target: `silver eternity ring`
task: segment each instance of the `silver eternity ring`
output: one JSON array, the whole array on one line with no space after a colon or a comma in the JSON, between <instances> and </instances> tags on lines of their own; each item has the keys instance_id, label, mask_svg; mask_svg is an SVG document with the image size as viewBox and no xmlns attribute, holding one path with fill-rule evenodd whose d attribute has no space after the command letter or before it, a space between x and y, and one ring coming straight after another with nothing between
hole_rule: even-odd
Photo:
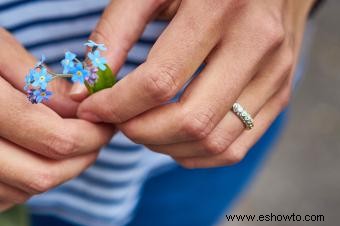
<instances>
[{"instance_id":1,"label":"silver eternity ring","mask_svg":"<svg viewBox=\"0 0 340 226\"><path fill-rule=\"evenodd\" d=\"M232 109L232 110L244 124L246 128L247 129L249 130L253 128L254 126L254 121L250 114L242 107L242 105L236 102L236 103L233 104Z\"/></svg>"}]
</instances>

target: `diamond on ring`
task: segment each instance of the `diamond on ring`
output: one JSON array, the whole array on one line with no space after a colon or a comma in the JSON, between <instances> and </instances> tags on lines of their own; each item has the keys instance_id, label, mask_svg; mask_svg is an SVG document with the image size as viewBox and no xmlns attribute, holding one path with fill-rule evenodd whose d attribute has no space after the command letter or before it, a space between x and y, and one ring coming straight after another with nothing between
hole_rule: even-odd
<instances>
[{"instance_id":1,"label":"diamond on ring","mask_svg":"<svg viewBox=\"0 0 340 226\"><path fill-rule=\"evenodd\" d=\"M232 111L237 115L244 124L247 130L254 128L254 121L249 113L238 103L234 103L232 107Z\"/></svg>"}]
</instances>

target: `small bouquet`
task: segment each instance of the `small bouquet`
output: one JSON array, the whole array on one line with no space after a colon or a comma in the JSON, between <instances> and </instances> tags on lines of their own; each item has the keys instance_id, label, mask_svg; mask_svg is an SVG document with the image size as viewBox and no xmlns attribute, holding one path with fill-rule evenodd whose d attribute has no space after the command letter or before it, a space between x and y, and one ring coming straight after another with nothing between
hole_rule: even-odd
<instances>
[{"instance_id":1,"label":"small bouquet","mask_svg":"<svg viewBox=\"0 0 340 226\"><path fill-rule=\"evenodd\" d=\"M50 99L52 92L47 89L48 83L58 78L68 78L72 80L73 83L78 82L85 85L90 94L94 93L103 89L112 87L116 81L112 71L107 64L107 60L101 55L101 51L107 51L106 47L102 44L95 43L94 41L89 40L84 45L90 48L84 61L80 61L75 54L69 51L65 52L65 57L61 62L63 69L63 73L60 74L49 71L44 64L45 58L43 55L41 58L34 67L34 68L30 70L28 74L25 78L25 86L24 88L27 93L27 97L32 104L37 104Z\"/></svg>"}]
</instances>

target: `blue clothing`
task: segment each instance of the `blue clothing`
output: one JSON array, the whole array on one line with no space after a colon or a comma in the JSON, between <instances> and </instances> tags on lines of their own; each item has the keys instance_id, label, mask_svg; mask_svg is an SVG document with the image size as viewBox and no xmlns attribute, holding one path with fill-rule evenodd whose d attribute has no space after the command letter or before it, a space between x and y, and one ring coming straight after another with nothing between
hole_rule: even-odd
<instances>
[{"instance_id":1,"label":"blue clothing","mask_svg":"<svg viewBox=\"0 0 340 226\"><path fill-rule=\"evenodd\" d=\"M266 133L251 150L242 162L234 166L206 169L189 170L177 167L156 176L149 178L145 184L137 209L131 222L127 226L214 226L220 218L227 214L230 207L254 176L254 174L261 165L270 151L273 144L279 136L286 117L286 113L282 113L276 120ZM81 225L73 224L54 217L46 217L38 215L33 215L32 220L33 226L83 226Z\"/></svg>"}]
</instances>

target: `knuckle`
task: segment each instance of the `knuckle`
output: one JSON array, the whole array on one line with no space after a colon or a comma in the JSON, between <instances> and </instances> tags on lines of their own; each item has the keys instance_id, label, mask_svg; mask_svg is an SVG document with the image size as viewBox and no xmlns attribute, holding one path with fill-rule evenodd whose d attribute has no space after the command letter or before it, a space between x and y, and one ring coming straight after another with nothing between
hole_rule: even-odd
<instances>
[{"instance_id":1,"label":"knuckle","mask_svg":"<svg viewBox=\"0 0 340 226\"><path fill-rule=\"evenodd\" d=\"M79 146L78 145L76 141L76 140L71 133L67 133L63 132L65 133L54 133L47 138L45 142L46 149L47 155L52 158L59 159L63 159L71 156L77 151Z\"/></svg>"},{"instance_id":2,"label":"knuckle","mask_svg":"<svg viewBox=\"0 0 340 226\"><path fill-rule=\"evenodd\" d=\"M178 164L182 167L186 169L194 169L198 168L194 160L188 159L178 159L176 160Z\"/></svg>"},{"instance_id":3,"label":"knuckle","mask_svg":"<svg viewBox=\"0 0 340 226\"><path fill-rule=\"evenodd\" d=\"M187 135L188 137L193 139L196 140L200 140L206 138L210 133L213 129L214 125L213 119L214 115L214 112L210 110L206 111L197 112L191 113L186 113L183 122L183 130Z\"/></svg>"},{"instance_id":4,"label":"knuckle","mask_svg":"<svg viewBox=\"0 0 340 226\"><path fill-rule=\"evenodd\" d=\"M229 165L233 165L241 162L244 158L245 157L243 153L245 153L247 152L243 150L243 147L230 147L226 152L225 158L224 159L226 164Z\"/></svg>"},{"instance_id":5,"label":"knuckle","mask_svg":"<svg viewBox=\"0 0 340 226\"><path fill-rule=\"evenodd\" d=\"M231 136L226 133L225 134L221 134L210 137L209 135L205 140L204 138L203 145L204 147L207 152L213 154L219 154L225 151L229 145L232 141Z\"/></svg>"},{"instance_id":6,"label":"knuckle","mask_svg":"<svg viewBox=\"0 0 340 226\"><path fill-rule=\"evenodd\" d=\"M27 185L28 188L33 191L34 194L38 194L43 193L53 188L57 183L57 176L55 172L54 172L50 169L42 168L41 170L37 170L32 177Z\"/></svg>"},{"instance_id":7,"label":"knuckle","mask_svg":"<svg viewBox=\"0 0 340 226\"><path fill-rule=\"evenodd\" d=\"M277 19L272 16L268 17L270 18L266 18L266 21L262 24L263 26L263 33L265 36L266 41L270 47L270 48L274 48L280 45L284 42L285 36L285 30L281 21Z\"/></svg>"},{"instance_id":8,"label":"knuckle","mask_svg":"<svg viewBox=\"0 0 340 226\"><path fill-rule=\"evenodd\" d=\"M284 71L286 75L291 73L292 70L294 66L294 54L292 49L291 48L287 48L285 51L283 59L282 59L284 67Z\"/></svg>"},{"instance_id":9,"label":"knuckle","mask_svg":"<svg viewBox=\"0 0 340 226\"><path fill-rule=\"evenodd\" d=\"M178 84L177 86L176 77L177 71L175 67L162 65L155 69L150 70L150 72L146 74L145 85L145 90L148 95L150 95L150 98L158 103L166 102L176 95Z\"/></svg>"},{"instance_id":10,"label":"knuckle","mask_svg":"<svg viewBox=\"0 0 340 226\"><path fill-rule=\"evenodd\" d=\"M291 97L291 92L290 88L285 88L282 92L279 97L279 103L281 107L281 109L283 109L287 107L289 105Z\"/></svg>"}]
</instances>

